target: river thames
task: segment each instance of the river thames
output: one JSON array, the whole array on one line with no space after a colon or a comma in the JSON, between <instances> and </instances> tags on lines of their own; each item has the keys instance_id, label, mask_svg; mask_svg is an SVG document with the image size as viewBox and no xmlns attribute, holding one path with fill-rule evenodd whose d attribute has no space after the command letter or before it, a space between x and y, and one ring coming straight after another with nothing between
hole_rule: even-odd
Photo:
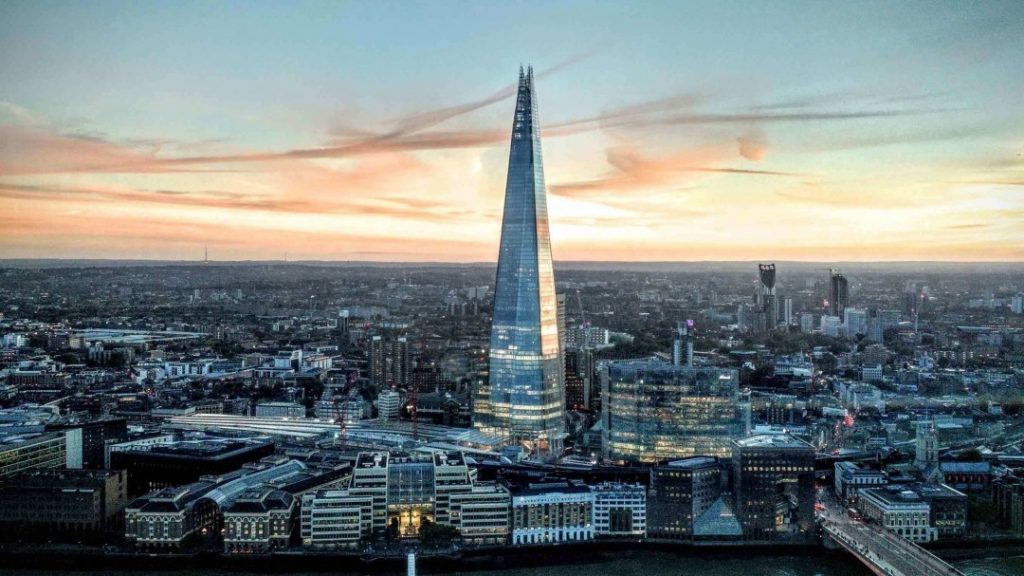
<instances>
[{"instance_id":1,"label":"river thames","mask_svg":"<svg viewBox=\"0 0 1024 576\"><path fill-rule=\"evenodd\" d=\"M812 553L801 556L753 556L731 559L718 556L705 558L694 555L681 555L659 552L645 552L638 554L629 554L627 558L589 563L562 564L543 567L520 568L451 573L455 576L565 576L572 573L591 576L849 576L869 576L870 572L857 563L852 557L841 554L824 554ZM956 560L952 563L968 576L1024 576L1024 556ZM76 573L96 576L263 576L267 572L248 572L204 569L179 571L145 571L91 570ZM76 572L43 570L7 570L0 568L0 576L74 576ZM363 572L339 565L337 570L307 573L290 573L296 576L322 576L326 574L357 574Z\"/></svg>"}]
</instances>

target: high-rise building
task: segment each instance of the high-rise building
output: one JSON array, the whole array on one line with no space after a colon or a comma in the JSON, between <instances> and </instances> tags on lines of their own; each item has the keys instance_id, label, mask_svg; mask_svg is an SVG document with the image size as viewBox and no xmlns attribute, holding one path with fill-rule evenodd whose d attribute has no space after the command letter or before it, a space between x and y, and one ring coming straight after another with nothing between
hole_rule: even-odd
<instances>
[{"instance_id":1,"label":"high-rise building","mask_svg":"<svg viewBox=\"0 0 1024 576\"><path fill-rule=\"evenodd\" d=\"M490 343L489 370L489 419L475 422L475 426L527 445L540 455L560 454L565 431L564 370L560 363L557 302L555 293L539 126L532 68L520 75L511 142L497 271ZM488 411L477 411L479 417Z\"/></svg>"},{"instance_id":2,"label":"high-rise building","mask_svg":"<svg viewBox=\"0 0 1024 576\"><path fill-rule=\"evenodd\" d=\"M369 374L372 384L380 389L392 386L407 388L413 383L412 372L412 357L407 337L399 337L392 340L380 335L373 335L369 343Z\"/></svg>"},{"instance_id":3,"label":"high-rise building","mask_svg":"<svg viewBox=\"0 0 1024 576\"><path fill-rule=\"evenodd\" d=\"M565 376L565 396L567 409L580 410L586 410L591 409L594 396L593 391L594 373L595 369L593 349L589 348L578 348L565 350L566 365Z\"/></svg>"},{"instance_id":4,"label":"high-rise building","mask_svg":"<svg viewBox=\"0 0 1024 576\"><path fill-rule=\"evenodd\" d=\"M844 310L847 306L849 301L848 282L845 276L835 269L830 269L830 288L828 302L829 316L843 317Z\"/></svg>"},{"instance_id":5,"label":"high-rise building","mask_svg":"<svg viewBox=\"0 0 1024 576\"><path fill-rule=\"evenodd\" d=\"M1011 298L1011 302L1010 307L1012 312L1016 314L1020 314L1024 313L1024 293L1018 293Z\"/></svg>"},{"instance_id":6,"label":"high-rise building","mask_svg":"<svg viewBox=\"0 0 1024 576\"><path fill-rule=\"evenodd\" d=\"M697 456L652 467L650 471L650 491L648 497L648 533L655 538L679 539L688 540L693 536L694 523L721 497L721 472L718 459L706 456Z\"/></svg>"},{"instance_id":7,"label":"high-rise building","mask_svg":"<svg viewBox=\"0 0 1024 576\"><path fill-rule=\"evenodd\" d=\"M602 389L601 417L603 425L602 440L605 457L617 461L650 462L701 455L729 456L730 442L746 434L748 405L738 401L738 373L731 369L678 367L665 362L647 361L621 361L608 363L608 378L602 378Z\"/></svg>"},{"instance_id":8,"label":"high-rise building","mask_svg":"<svg viewBox=\"0 0 1024 576\"><path fill-rule=\"evenodd\" d=\"M783 313L782 320L785 324L787 328L792 324L793 320L793 302L792 298L788 297L783 300Z\"/></svg>"},{"instance_id":9,"label":"high-rise building","mask_svg":"<svg viewBox=\"0 0 1024 576\"><path fill-rule=\"evenodd\" d=\"M759 264L759 285L757 295L755 318L755 331L759 333L765 333L775 329L778 319L778 304L775 293L776 273L776 268L774 264Z\"/></svg>"},{"instance_id":10,"label":"high-rise building","mask_svg":"<svg viewBox=\"0 0 1024 576\"><path fill-rule=\"evenodd\" d=\"M801 540L813 538L815 491L815 449L809 443L789 435L756 435L733 442L733 478L737 512L741 520L745 536L751 540L797 539Z\"/></svg>"},{"instance_id":11,"label":"high-rise building","mask_svg":"<svg viewBox=\"0 0 1024 576\"><path fill-rule=\"evenodd\" d=\"M852 308L845 308L843 316L843 323L846 328L846 336L852 339L859 335L866 335L868 332L868 315L866 311L862 309Z\"/></svg>"}]
</instances>

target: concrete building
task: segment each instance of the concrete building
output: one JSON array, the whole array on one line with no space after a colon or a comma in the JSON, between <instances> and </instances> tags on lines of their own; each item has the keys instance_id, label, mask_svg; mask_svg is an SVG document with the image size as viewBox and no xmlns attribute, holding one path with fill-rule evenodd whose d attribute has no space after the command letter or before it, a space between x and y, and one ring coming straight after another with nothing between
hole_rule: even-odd
<instances>
[{"instance_id":1,"label":"concrete building","mask_svg":"<svg viewBox=\"0 0 1024 576\"><path fill-rule=\"evenodd\" d=\"M626 537L645 537L647 533L647 488L641 484L603 483L591 487L594 496L593 509L593 522L594 532L597 537L605 536Z\"/></svg>"},{"instance_id":2,"label":"concrete building","mask_svg":"<svg viewBox=\"0 0 1024 576\"><path fill-rule=\"evenodd\" d=\"M736 511L741 521L745 536L751 540L768 540L787 539L804 540L813 537L815 490L814 466L815 462L815 449L809 443L789 435L756 435L733 442L732 465Z\"/></svg>"},{"instance_id":3,"label":"concrete building","mask_svg":"<svg viewBox=\"0 0 1024 576\"><path fill-rule=\"evenodd\" d=\"M543 481L512 487L512 545L561 543L593 540L595 533L593 521L594 494L588 486L578 481Z\"/></svg>"}]
</instances>

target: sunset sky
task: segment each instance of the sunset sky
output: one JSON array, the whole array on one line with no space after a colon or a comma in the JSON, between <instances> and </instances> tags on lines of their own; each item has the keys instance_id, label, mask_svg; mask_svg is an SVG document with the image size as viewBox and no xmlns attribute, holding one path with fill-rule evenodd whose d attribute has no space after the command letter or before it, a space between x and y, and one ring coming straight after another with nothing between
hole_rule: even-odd
<instances>
[{"instance_id":1,"label":"sunset sky","mask_svg":"<svg viewBox=\"0 0 1024 576\"><path fill-rule=\"evenodd\" d=\"M104 258L201 259L205 245L215 260L296 260L495 261L518 65L533 64L536 73L555 260L919 260L1024 261L1024 2L569 2L58 2L1 0L0 5L0 258Z\"/></svg>"}]
</instances>

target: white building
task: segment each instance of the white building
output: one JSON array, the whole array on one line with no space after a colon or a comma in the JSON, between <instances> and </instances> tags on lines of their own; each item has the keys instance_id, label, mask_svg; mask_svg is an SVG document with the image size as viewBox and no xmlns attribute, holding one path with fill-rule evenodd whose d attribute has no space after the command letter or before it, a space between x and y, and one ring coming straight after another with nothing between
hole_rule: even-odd
<instances>
[{"instance_id":1,"label":"white building","mask_svg":"<svg viewBox=\"0 0 1024 576\"><path fill-rule=\"evenodd\" d=\"M846 327L846 335L853 339L855 336L868 333L867 317L867 313L864 309L850 308L844 309L844 324Z\"/></svg>"},{"instance_id":2,"label":"white building","mask_svg":"<svg viewBox=\"0 0 1024 576\"><path fill-rule=\"evenodd\" d=\"M1010 308L1013 313L1020 314L1024 313L1024 293L1019 293L1011 298Z\"/></svg>"},{"instance_id":3,"label":"white building","mask_svg":"<svg viewBox=\"0 0 1024 576\"><path fill-rule=\"evenodd\" d=\"M646 536L646 488L640 484L603 483L591 487L594 496L593 513L593 521L594 531L597 536Z\"/></svg>"},{"instance_id":4,"label":"white building","mask_svg":"<svg viewBox=\"0 0 1024 576\"><path fill-rule=\"evenodd\" d=\"M860 490L860 509L865 518L871 519L891 531L913 542L925 543L934 541L938 535L937 529L930 526L930 506L916 492L893 487Z\"/></svg>"},{"instance_id":5,"label":"white building","mask_svg":"<svg viewBox=\"0 0 1024 576\"><path fill-rule=\"evenodd\" d=\"M396 390L383 390L378 396L378 418L382 421L394 421L398 419L401 406L401 395Z\"/></svg>"},{"instance_id":6,"label":"white building","mask_svg":"<svg viewBox=\"0 0 1024 576\"><path fill-rule=\"evenodd\" d=\"M826 316L821 316L820 323L820 328L823 335L831 337L840 337L843 333L843 328L842 319L837 316Z\"/></svg>"},{"instance_id":7,"label":"white building","mask_svg":"<svg viewBox=\"0 0 1024 576\"><path fill-rule=\"evenodd\" d=\"M887 484L887 479L881 471L867 467L860 463L847 461L843 461L834 463L834 487L836 496L842 501L849 503L857 502L859 490L867 488L877 488Z\"/></svg>"},{"instance_id":8,"label":"white building","mask_svg":"<svg viewBox=\"0 0 1024 576\"><path fill-rule=\"evenodd\" d=\"M589 487L579 482L535 482L514 488L512 492L512 545L533 544L545 544L593 540L595 533L593 521L594 494Z\"/></svg>"}]
</instances>

